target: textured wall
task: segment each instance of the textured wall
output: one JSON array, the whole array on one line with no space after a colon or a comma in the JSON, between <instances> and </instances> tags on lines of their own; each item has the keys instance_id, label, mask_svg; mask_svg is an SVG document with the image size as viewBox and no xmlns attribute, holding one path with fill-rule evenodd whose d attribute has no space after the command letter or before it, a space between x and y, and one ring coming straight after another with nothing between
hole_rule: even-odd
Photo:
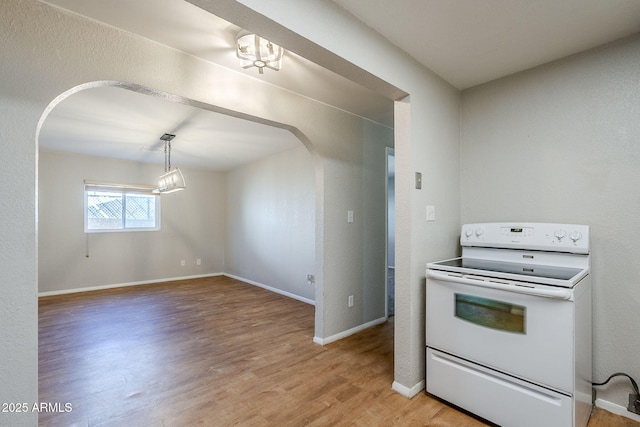
<instances>
[{"instance_id":1,"label":"textured wall","mask_svg":"<svg viewBox=\"0 0 640 427\"><path fill-rule=\"evenodd\" d=\"M161 197L161 229L157 231L84 234L84 179L143 184L153 184L163 165L133 162L83 155L42 151L40 155L39 170L39 293L56 291L224 272L225 219L225 178L223 173L182 168L188 186L186 190ZM201 265L196 265L196 258L201 258ZM180 260L185 260L186 266L180 266Z\"/></svg>"},{"instance_id":2,"label":"textured wall","mask_svg":"<svg viewBox=\"0 0 640 427\"><path fill-rule=\"evenodd\" d=\"M587 224L591 226L592 246L594 380L603 381L612 372L623 371L640 380L640 342L637 338L637 315L640 310L640 289L636 278L640 273L640 247L636 243L640 230L640 197L637 190L640 179L640 36L603 48L594 50L462 92L462 222L514 220ZM598 397L627 408L627 394L631 391L627 379L619 379L607 388L599 388Z\"/></svg>"},{"instance_id":3,"label":"textured wall","mask_svg":"<svg viewBox=\"0 0 640 427\"><path fill-rule=\"evenodd\" d=\"M269 286L311 301L315 301L315 286L307 284L306 274L315 274L315 170L309 151L301 143L299 148L275 154L230 171L227 177L227 211L225 272Z\"/></svg>"}]
</instances>

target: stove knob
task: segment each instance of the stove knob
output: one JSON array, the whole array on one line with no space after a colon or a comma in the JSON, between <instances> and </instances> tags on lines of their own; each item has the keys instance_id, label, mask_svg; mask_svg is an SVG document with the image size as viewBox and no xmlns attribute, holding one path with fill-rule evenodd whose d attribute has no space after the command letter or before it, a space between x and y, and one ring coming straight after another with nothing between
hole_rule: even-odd
<instances>
[{"instance_id":1,"label":"stove knob","mask_svg":"<svg viewBox=\"0 0 640 427\"><path fill-rule=\"evenodd\" d=\"M473 230L471 228L467 228L465 231L465 235L467 238L471 237L472 233L473 235Z\"/></svg>"},{"instance_id":2,"label":"stove knob","mask_svg":"<svg viewBox=\"0 0 640 427\"><path fill-rule=\"evenodd\" d=\"M484 229L481 227L477 228L476 227L475 233L477 237L483 236L481 235L484 233Z\"/></svg>"},{"instance_id":3,"label":"stove knob","mask_svg":"<svg viewBox=\"0 0 640 427\"><path fill-rule=\"evenodd\" d=\"M575 243L582 238L582 233L577 231L572 231L569 236L571 240Z\"/></svg>"},{"instance_id":4,"label":"stove knob","mask_svg":"<svg viewBox=\"0 0 640 427\"><path fill-rule=\"evenodd\" d=\"M562 241L563 238L566 237L566 232L563 230L557 230L555 233L555 237L556 237L558 241Z\"/></svg>"}]
</instances>

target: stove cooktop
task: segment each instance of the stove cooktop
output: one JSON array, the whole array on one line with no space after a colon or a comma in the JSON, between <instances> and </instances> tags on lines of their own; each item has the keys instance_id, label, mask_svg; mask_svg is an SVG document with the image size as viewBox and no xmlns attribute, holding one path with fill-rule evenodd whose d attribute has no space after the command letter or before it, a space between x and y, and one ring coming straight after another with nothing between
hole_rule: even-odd
<instances>
[{"instance_id":1,"label":"stove cooktop","mask_svg":"<svg viewBox=\"0 0 640 427\"><path fill-rule=\"evenodd\" d=\"M529 264L469 258L462 258L462 257L428 264L429 269L463 274L505 278L532 282L537 283L559 285L565 287L571 287L588 273L584 270L579 268Z\"/></svg>"}]
</instances>

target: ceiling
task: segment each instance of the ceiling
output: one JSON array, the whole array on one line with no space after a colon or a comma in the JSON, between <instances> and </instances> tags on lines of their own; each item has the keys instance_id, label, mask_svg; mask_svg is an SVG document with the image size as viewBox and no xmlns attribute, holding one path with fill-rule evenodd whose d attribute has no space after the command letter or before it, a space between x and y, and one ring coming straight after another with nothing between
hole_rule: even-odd
<instances>
[{"instance_id":1,"label":"ceiling","mask_svg":"<svg viewBox=\"0 0 640 427\"><path fill-rule=\"evenodd\" d=\"M125 89L114 87L79 91L67 98L49 114L40 133L39 146L44 149L128 159L138 161L164 163L161 138L165 132L177 134L172 144L172 162L179 167L186 166L218 170L229 170L264 156L298 146L302 143L288 131L171 102L158 97L145 96ZM52 0L47 3L164 44L243 74L295 92L387 126L393 126L393 101L388 99L307 60L291 52L285 52L282 70L277 72L267 69L261 76L256 68L242 70L235 54L235 39L241 28L182 0Z\"/></svg>"},{"instance_id":2,"label":"ceiling","mask_svg":"<svg viewBox=\"0 0 640 427\"><path fill-rule=\"evenodd\" d=\"M55 107L45 121L40 131L40 146L47 150L62 151L153 163L165 163L164 142L159 138L165 133L177 135L172 141L171 160L173 166L180 167L186 166L220 171L229 170L271 154L301 146L300 142L290 131L214 112L117 87L99 87L80 91L70 96Z\"/></svg>"},{"instance_id":3,"label":"ceiling","mask_svg":"<svg viewBox=\"0 0 640 427\"><path fill-rule=\"evenodd\" d=\"M340 7L351 13L454 86L461 90L640 32L640 0L332 0ZM43 148L162 163L164 159L159 138L164 133L175 133L172 159L177 165L222 170L227 170L256 158L300 144L288 131L238 119L118 88L95 88L78 92L68 98L53 110L45 122L40 135L40 143ZM393 102L291 52L286 52L281 71L266 70L262 76L255 69L241 70L234 52L235 35L242 29L182 0L49 0L48 3L158 42L261 80L388 126L393 126Z\"/></svg>"},{"instance_id":4,"label":"ceiling","mask_svg":"<svg viewBox=\"0 0 640 427\"><path fill-rule=\"evenodd\" d=\"M577 53L640 32L640 1L636 0L373 0L332 0L345 9L424 65L461 90Z\"/></svg>"}]
</instances>

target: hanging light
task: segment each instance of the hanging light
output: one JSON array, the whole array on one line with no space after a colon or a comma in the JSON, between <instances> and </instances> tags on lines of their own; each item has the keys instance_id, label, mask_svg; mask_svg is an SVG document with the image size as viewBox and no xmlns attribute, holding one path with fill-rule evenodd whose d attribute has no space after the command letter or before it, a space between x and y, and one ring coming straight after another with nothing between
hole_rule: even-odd
<instances>
[{"instance_id":1,"label":"hanging light","mask_svg":"<svg viewBox=\"0 0 640 427\"><path fill-rule=\"evenodd\" d=\"M179 168L171 169L171 141L176 135L165 133L160 139L164 141L165 165L164 172L165 173L158 178L158 188L152 191L155 193L166 194L185 189L186 185L184 178Z\"/></svg>"},{"instance_id":2,"label":"hanging light","mask_svg":"<svg viewBox=\"0 0 640 427\"><path fill-rule=\"evenodd\" d=\"M260 75L264 73L264 67L269 68L276 71L280 70L284 51L283 48L255 34L242 31L237 35L236 52L237 57L242 60L242 68L258 67Z\"/></svg>"}]
</instances>

